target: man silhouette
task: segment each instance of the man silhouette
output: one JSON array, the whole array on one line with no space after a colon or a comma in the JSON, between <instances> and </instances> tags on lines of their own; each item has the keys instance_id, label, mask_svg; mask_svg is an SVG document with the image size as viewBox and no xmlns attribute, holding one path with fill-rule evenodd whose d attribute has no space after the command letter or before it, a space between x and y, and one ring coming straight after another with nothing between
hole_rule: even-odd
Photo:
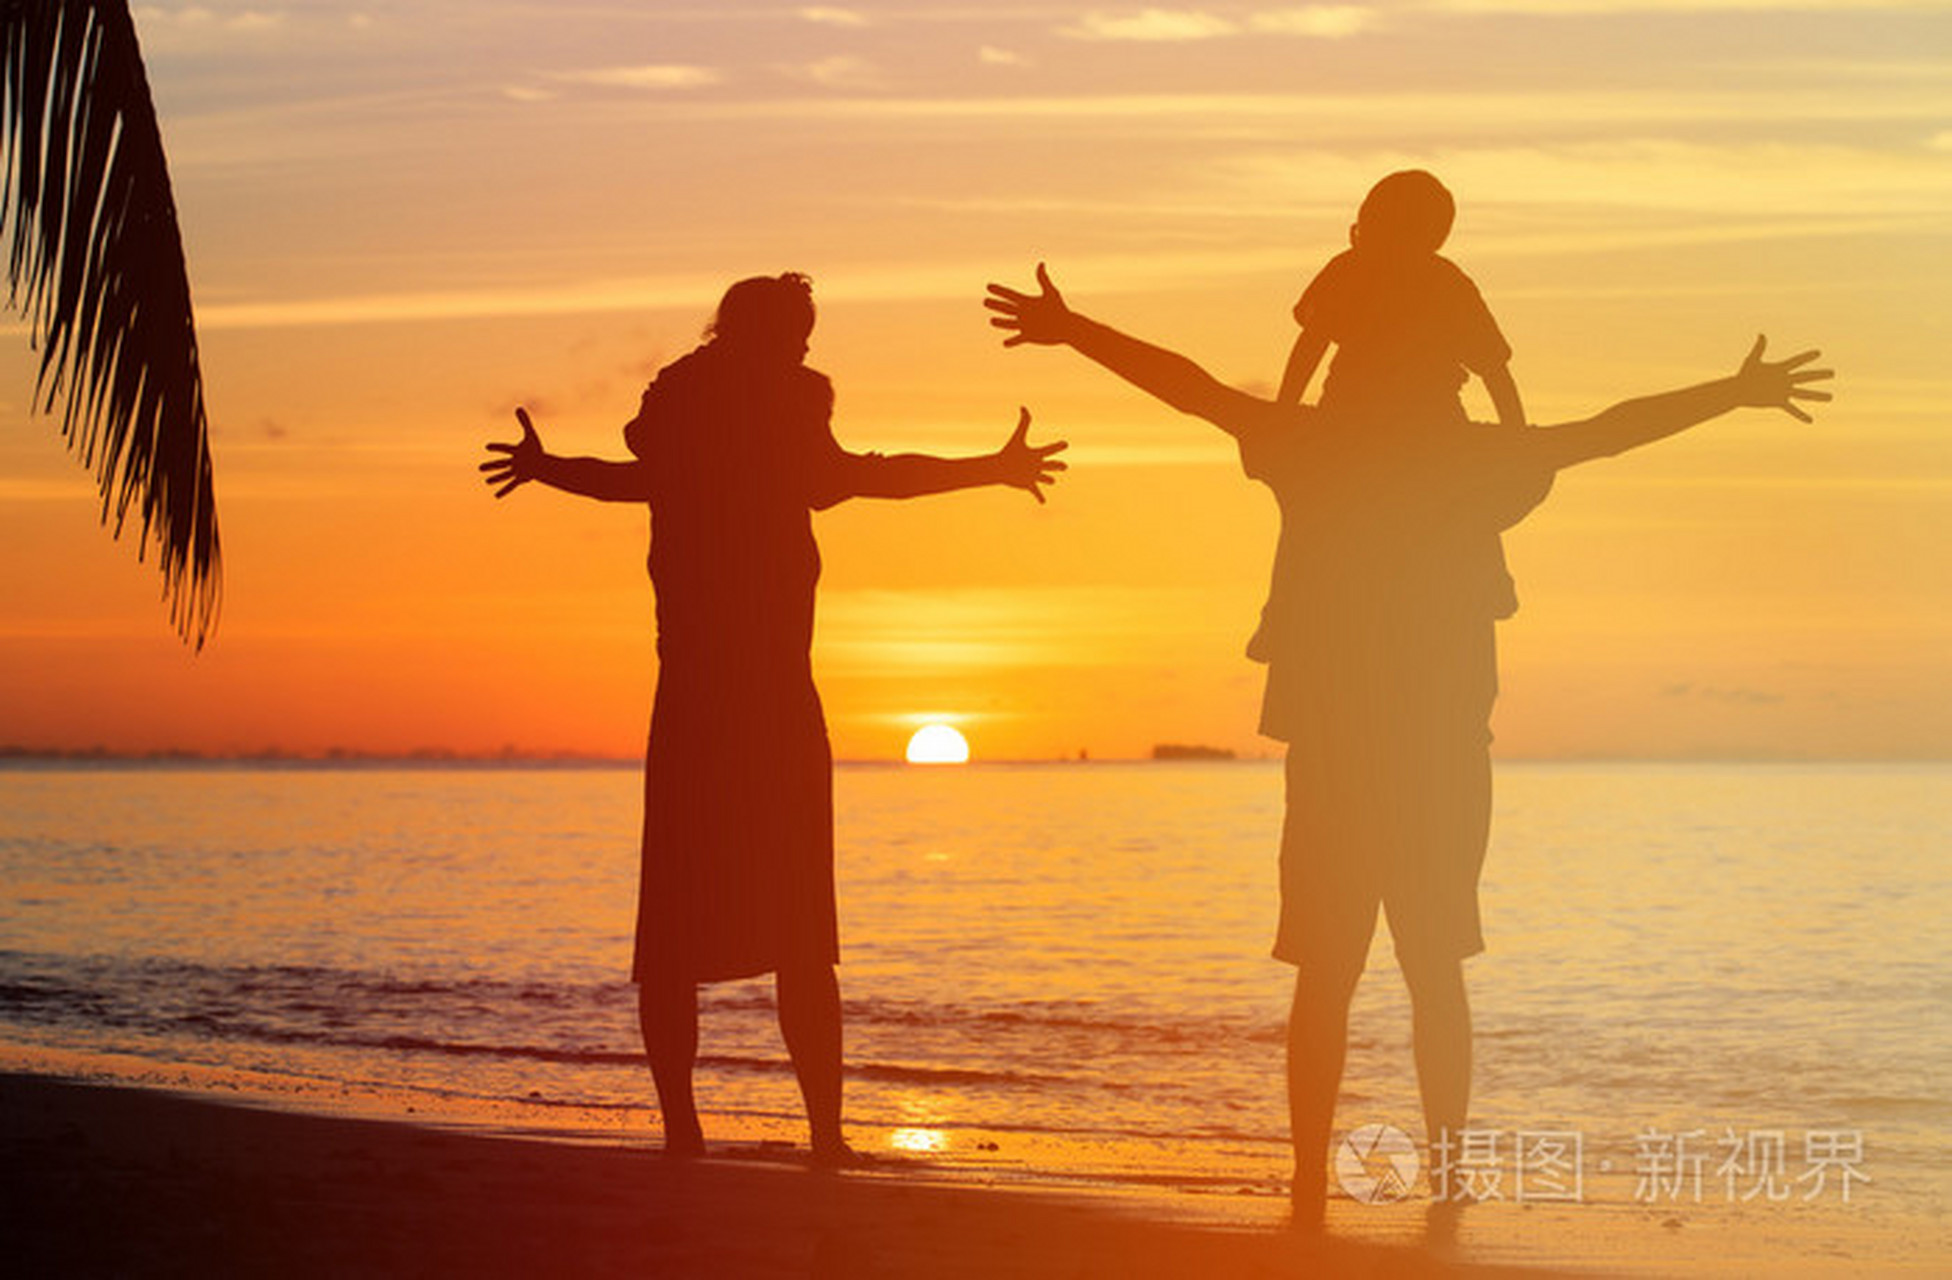
<instances>
[{"instance_id":1,"label":"man silhouette","mask_svg":"<svg viewBox=\"0 0 1952 1280\"><path fill-rule=\"evenodd\" d=\"M1009 344L1066 345L1168 404L1212 422L1237 440L1245 472L1273 490L1282 518L1270 595L1248 653L1268 664L1260 731L1287 744L1280 919L1273 954L1297 967L1287 1046L1295 1224L1307 1230L1321 1224L1327 1195L1325 1155L1346 1048L1348 1009L1380 908L1387 919L1412 1002L1414 1050L1436 1201L1456 1200L1442 1157L1465 1124L1471 1083L1471 1021L1461 962L1483 948L1476 893L1490 819L1489 715L1496 693L1494 623L1517 607L1499 536L1543 500L1558 469L1656 441L1741 406L1776 407L1808 422L1797 401L1831 398L1805 384L1832 376L1807 366L1817 352L1766 362L1760 337L1734 376L1616 405L1591 418L1550 428L1463 425L1441 432L1364 421L1357 427L1308 406L1279 404L1224 386L1187 358L1132 338L1069 309L1041 263L1034 295L992 284L986 302Z\"/></svg>"}]
</instances>

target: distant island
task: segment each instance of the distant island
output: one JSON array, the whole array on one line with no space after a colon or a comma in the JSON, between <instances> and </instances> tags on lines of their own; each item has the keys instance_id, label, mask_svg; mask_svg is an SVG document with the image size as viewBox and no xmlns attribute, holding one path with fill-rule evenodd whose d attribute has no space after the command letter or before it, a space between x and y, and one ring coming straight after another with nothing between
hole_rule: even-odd
<instances>
[{"instance_id":1,"label":"distant island","mask_svg":"<svg viewBox=\"0 0 1952 1280\"><path fill-rule=\"evenodd\" d=\"M1234 750L1204 745L1170 743L1154 744L1150 756L1154 761L1221 760L1232 760L1236 758Z\"/></svg>"}]
</instances>

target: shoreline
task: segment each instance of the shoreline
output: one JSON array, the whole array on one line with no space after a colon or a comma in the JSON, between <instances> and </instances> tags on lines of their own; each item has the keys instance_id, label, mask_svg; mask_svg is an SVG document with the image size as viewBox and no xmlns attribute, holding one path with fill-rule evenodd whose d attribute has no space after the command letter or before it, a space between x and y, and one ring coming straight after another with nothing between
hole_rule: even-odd
<instances>
[{"instance_id":1,"label":"shoreline","mask_svg":"<svg viewBox=\"0 0 1952 1280\"><path fill-rule=\"evenodd\" d=\"M700 1162L667 1162L643 1146L573 1144L430 1128L404 1122L315 1115L145 1089L0 1074L0 1139L8 1155L0 1247L22 1274L378 1274L956 1277L1109 1277L1358 1275L1533 1277L1572 1273L1441 1255L1413 1244L1329 1234L1302 1239L1284 1231L1168 1222L1141 1205L1112 1196L975 1185L916 1167L833 1174L810 1171L788 1152L724 1146Z\"/></svg>"},{"instance_id":2,"label":"shoreline","mask_svg":"<svg viewBox=\"0 0 1952 1280\"><path fill-rule=\"evenodd\" d=\"M703 1161L663 1161L642 1121L608 1135L524 1132L419 1116L380 1117L356 1107L241 1090L225 1096L164 1083L29 1072L0 1061L0 1144L7 1170L0 1200L0 1249L25 1275L388 1274L926 1277L1298 1277L1319 1275L1500 1277L1698 1275L1931 1275L1945 1256L1936 1223L1911 1223L1913 1250L1894 1250L1890 1221L1688 1212L1612 1205L1477 1205L1437 1227L1420 1197L1385 1206L1331 1199L1326 1233L1305 1237L1286 1230L1284 1197L1194 1192L1168 1178L1156 1185L962 1167L899 1154L838 1175L808 1169L803 1145L777 1138L714 1140Z\"/></svg>"},{"instance_id":3,"label":"shoreline","mask_svg":"<svg viewBox=\"0 0 1952 1280\"><path fill-rule=\"evenodd\" d=\"M493 1100L448 1089L334 1079L301 1072L278 1073L129 1051L88 1050L0 1037L0 1077L19 1076L158 1093L234 1106L365 1122L405 1124L440 1131L586 1147L612 1146L657 1154L662 1134L648 1076L640 1104L620 1106L510 1097ZM1150 1213L1175 1221L1247 1228L1271 1226L1286 1213L1286 1186L1280 1170L1266 1159L1236 1161L1254 1166L1219 1170L1200 1161L1200 1147L1146 1135L1080 1135L1033 1128L930 1127L851 1114L846 1122L849 1141L883 1173L907 1172L941 1182L1099 1196L1148 1206ZM767 1159L805 1147L805 1120L800 1114L707 1105L701 1106L710 1150L729 1159Z\"/></svg>"}]
</instances>

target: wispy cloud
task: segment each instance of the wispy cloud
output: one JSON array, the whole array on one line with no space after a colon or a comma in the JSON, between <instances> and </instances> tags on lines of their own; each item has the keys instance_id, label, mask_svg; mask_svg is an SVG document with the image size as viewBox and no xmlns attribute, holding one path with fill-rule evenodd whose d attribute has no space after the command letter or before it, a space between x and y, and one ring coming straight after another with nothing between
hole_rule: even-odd
<instances>
[{"instance_id":1,"label":"wispy cloud","mask_svg":"<svg viewBox=\"0 0 1952 1280\"><path fill-rule=\"evenodd\" d=\"M872 92L887 87L888 80L881 70L867 60L854 55L837 55L790 67L790 74L826 88Z\"/></svg>"},{"instance_id":2,"label":"wispy cloud","mask_svg":"<svg viewBox=\"0 0 1952 1280\"><path fill-rule=\"evenodd\" d=\"M1241 28L1229 19L1197 10L1171 10L1147 8L1133 14L1114 14L1095 11L1087 13L1074 25L1060 28L1060 34L1076 39L1101 41L1178 42L1203 40L1235 34Z\"/></svg>"},{"instance_id":3,"label":"wispy cloud","mask_svg":"<svg viewBox=\"0 0 1952 1280\"><path fill-rule=\"evenodd\" d=\"M851 28L862 28L871 25L871 20L867 15L855 10L832 6L804 6L797 11L797 16L809 23Z\"/></svg>"},{"instance_id":4,"label":"wispy cloud","mask_svg":"<svg viewBox=\"0 0 1952 1280\"><path fill-rule=\"evenodd\" d=\"M1320 5L1259 12L1249 16L1248 25L1255 32L1327 39L1338 39L1356 35L1381 26L1381 15L1373 8L1354 5Z\"/></svg>"},{"instance_id":5,"label":"wispy cloud","mask_svg":"<svg viewBox=\"0 0 1952 1280\"><path fill-rule=\"evenodd\" d=\"M1324 152L1242 155L1213 166L1215 192L1234 202L1263 202L1278 208L1317 198L1326 188L1360 192L1370 175L1426 159L1465 200L1472 191L1494 195L1501 203L1538 209L1571 204L1660 215L1707 215L1712 221L1692 224L1696 232L1734 223L1840 218L1933 218L1952 205L1952 169L1923 148L1908 155L1834 145L1710 144L1651 137L1533 146L1452 147L1433 159L1393 153L1335 154Z\"/></svg>"},{"instance_id":6,"label":"wispy cloud","mask_svg":"<svg viewBox=\"0 0 1952 1280\"><path fill-rule=\"evenodd\" d=\"M264 31L280 26L286 21L283 13L249 9L239 11L219 12L201 5L178 6L137 6L133 11L134 18L144 28L158 27L182 30L224 31Z\"/></svg>"},{"instance_id":7,"label":"wispy cloud","mask_svg":"<svg viewBox=\"0 0 1952 1280\"><path fill-rule=\"evenodd\" d=\"M1201 10L1146 8L1133 13L1088 12L1074 24L1059 29L1062 35L1078 40L1170 43L1210 40L1246 34L1295 36L1332 39L1348 37L1379 26L1380 13L1362 5L1309 5L1252 12L1236 20Z\"/></svg>"},{"instance_id":8,"label":"wispy cloud","mask_svg":"<svg viewBox=\"0 0 1952 1280\"><path fill-rule=\"evenodd\" d=\"M1952 86L1904 83L1881 90L1865 90L1841 96L1819 86L1787 85L1762 91L1713 88L1691 91L1669 89L1565 91L1544 95L1517 90L1294 94L1284 93L1120 93L1070 96L841 98L700 103L685 108L691 115L714 118L958 118L1082 120L1129 119L1204 128L1216 122L1266 122L1283 127L1304 119L1317 139L1386 138L1401 145L1441 126L1445 134L1538 137L1600 128L1613 137L1631 130L1765 123L1777 126L1914 122L1936 131L1952 108Z\"/></svg>"},{"instance_id":9,"label":"wispy cloud","mask_svg":"<svg viewBox=\"0 0 1952 1280\"><path fill-rule=\"evenodd\" d=\"M893 591L866 589L825 591L821 603L821 646L823 669L888 671L919 667L940 668L1087 665L1100 659L1113 636L1122 652L1171 652L1187 636L1231 633L1240 620L1214 608L1213 592L1199 588L1162 588L1080 584Z\"/></svg>"},{"instance_id":10,"label":"wispy cloud","mask_svg":"<svg viewBox=\"0 0 1952 1280\"><path fill-rule=\"evenodd\" d=\"M599 68L579 71L547 73L547 78L556 82L595 86L660 91L689 89L714 85L722 82L723 74L712 67L682 64L653 64L648 65Z\"/></svg>"},{"instance_id":11,"label":"wispy cloud","mask_svg":"<svg viewBox=\"0 0 1952 1280\"><path fill-rule=\"evenodd\" d=\"M1024 55L1011 50L985 44L978 51L977 58L983 65L1025 67L1031 65L1031 60Z\"/></svg>"},{"instance_id":12,"label":"wispy cloud","mask_svg":"<svg viewBox=\"0 0 1952 1280\"><path fill-rule=\"evenodd\" d=\"M723 290L725 281L716 274L552 280L505 288L411 290L199 305L198 328L211 331L436 321L477 318L588 314L674 310L705 314ZM822 303L969 300L998 271L996 262L972 260L918 264L896 261L884 267L858 269L819 284ZM1166 285L1211 279L1216 272L1231 270L1269 271L1293 266L1293 251L1285 245L1277 249L1166 254L1080 256L1068 264L1081 275Z\"/></svg>"}]
</instances>

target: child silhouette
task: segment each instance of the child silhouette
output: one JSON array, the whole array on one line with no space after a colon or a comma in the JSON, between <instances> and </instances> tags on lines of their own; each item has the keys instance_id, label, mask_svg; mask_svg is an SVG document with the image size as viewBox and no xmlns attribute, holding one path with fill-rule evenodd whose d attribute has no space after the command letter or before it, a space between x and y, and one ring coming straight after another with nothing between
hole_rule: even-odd
<instances>
[{"instance_id":1,"label":"child silhouette","mask_svg":"<svg viewBox=\"0 0 1952 1280\"><path fill-rule=\"evenodd\" d=\"M1387 427L1463 424L1467 419L1459 394L1469 371L1482 379L1502 426L1525 426L1522 405L1508 366L1512 352L1471 278L1439 252L1454 222L1455 204L1450 192L1428 171L1410 170L1389 174L1369 191L1350 230L1351 247L1330 260L1309 284L1293 310L1302 330L1292 349L1277 398L1282 405L1299 404L1329 344L1337 347L1319 402L1324 411Z\"/></svg>"}]
</instances>

